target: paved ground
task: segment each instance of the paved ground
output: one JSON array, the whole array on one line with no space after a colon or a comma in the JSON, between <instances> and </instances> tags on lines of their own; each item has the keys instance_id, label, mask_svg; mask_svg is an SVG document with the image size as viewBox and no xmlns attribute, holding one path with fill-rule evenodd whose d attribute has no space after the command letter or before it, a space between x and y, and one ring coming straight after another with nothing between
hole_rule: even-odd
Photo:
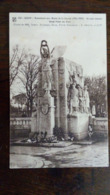
<instances>
[{"instance_id":1,"label":"paved ground","mask_svg":"<svg viewBox=\"0 0 110 195\"><path fill-rule=\"evenodd\" d=\"M84 146L78 145L74 145L74 144L67 147L61 148L36 147L16 146L11 146L10 151L10 168L49 168L62 167L60 168L67 167L103 167L108 166L108 144L105 140L104 142L99 142L92 145L82 145Z\"/></svg>"}]
</instances>

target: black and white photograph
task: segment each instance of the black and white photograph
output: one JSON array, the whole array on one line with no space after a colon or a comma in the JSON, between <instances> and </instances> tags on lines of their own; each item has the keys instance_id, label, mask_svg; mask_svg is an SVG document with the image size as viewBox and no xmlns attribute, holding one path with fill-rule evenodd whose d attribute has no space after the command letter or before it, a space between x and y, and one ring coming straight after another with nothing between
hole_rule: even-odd
<instances>
[{"instance_id":1,"label":"black and white photograph","mask_svg":"<svg viewBox=\"0 0 110 195\"><path fill-rule=\"evenodd\" d=\"M109 167L108 128L107 78L107 53L106 20L106 14L51 13L9 13L9 52L10 96L10 169L35 168L64 168L87 167Z\"/></svg>"}]
</instances>

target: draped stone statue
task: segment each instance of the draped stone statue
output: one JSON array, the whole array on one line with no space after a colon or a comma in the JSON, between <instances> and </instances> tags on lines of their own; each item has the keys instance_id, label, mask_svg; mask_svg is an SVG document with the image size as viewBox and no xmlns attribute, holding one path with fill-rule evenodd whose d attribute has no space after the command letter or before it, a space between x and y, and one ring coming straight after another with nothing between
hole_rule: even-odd
<instances>
[{"instance_id":1,"label":"draped stone statue","mask_svg":"<svg viewBox=\"0 0 110 195\"><path fill-rule=\"evenodd\" d=\"M52 88L52 70L50 64L51 66L50 53L49 48L47 42L48 41L43 40L41 43L40 54L41 52L41 56L42 60L41 58L42 70L42 81L43 85L42 87L46 92L51 90Z\"/></svg>"},{"instance_id":2,"label":"draped stone statue","mask_svg":"<svg viewBox=\"0 0 110 195\"><path fill-rule=\"evenodd\" d=\"M84 110L87 114L89 112L90 108L90 103L89 94L87 90L87 86L85 84L83 93L84 101Z\"/></svg>"},{"instance_id":3,"label":"draped stone statue","mask_svg":"<svg viewBox=\"0 0 110 195\"><path fill-rule=\"evenodd\" d=\"M78 91L75 86L77 85L74 83L73 83L70 88L70 114L74 114L72 113L78 110L79 101L78 98Z\"/></svg>"},{"instance_id":4,"label":"draped stone statue","mask_svg":"<svg viewBox=\"0 0 110 195\"><path fill-rule=\"evenodd\" d=\"M69 70L69 79L66 85L68 93L67 91L68 95L67 93L67 105L68 111L66 112L71 113L72 113L71 102L71 92L72 94L71 90L72 92L72 87L73 83L76 83L75 76L75 71L72 71L72 74Z\"/></svg>"},{"instance_id":5,"label":"draped stone statue","mask_svg":"<svg viewBox=\"0 0 110 195\"><path fill-rule=\"evenodd\" d=\"M51 77L53 77L52 72L52 70L50 66L51 64L50 65L50 60L48 59L44 61L43 61L42 65L42 69L43 83L43 89L48 90L50 91L52 87L52 82L53 78Z\"/></svg>"},{"instance_id":6,"label":"draped stone statue","mask_svg":"<svg viewBox=\"0 0 110 195\"><path fill-rule=\"evenodd\" d=\"M77 85L78 91L79 105L79 110L82 114L84 111L84 101L83 94L83 90L80 85Z\"/></svg>"}]
</instances>

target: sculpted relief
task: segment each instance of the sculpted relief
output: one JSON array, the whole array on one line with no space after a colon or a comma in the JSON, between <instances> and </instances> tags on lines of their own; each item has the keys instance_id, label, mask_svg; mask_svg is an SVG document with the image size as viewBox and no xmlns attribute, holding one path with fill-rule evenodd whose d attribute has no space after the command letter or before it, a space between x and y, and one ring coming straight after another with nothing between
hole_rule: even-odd
<instances>
[{"instance_id":1,"label":"sculpted relief","mask_svg":"<svg viewBox=\"0 0 110 195\"><path fill-rule=\"evenodd\" d=\"M78 97L78 90L76 88L76 84L74 83L70 85L68 97L69 103L69 113L72 114L73 114L73 112L77 111L79 102Z\"/></svg>"},{"instance_id":2,"label":"sculpted relief","mask_svg":"<svg viewBox=\"0 0 110 195\"><path fill-rule=\"evenodd\" d=\"M41 43L40 52L41 56L41 60L39 64L39 68L40 70L38 76L38 81L39 91L42 91L43 93L43 89L46 93L49 93L50 89L51 91L53 87L53 78L52 69L51 67L52 61L50 57L50 53L49 48L47 42L48 41L43 40ZM43 94L42 92L41 94Z\"/></svg>"},{"instance_id":3,"label":"sculpted relief","mask_svg":"<svg viewBox=\"0 0 110 195\"><path fill-rule=\"evenodd\" d=\"M89 104L90 104L89 94L87 90L87 86L85 84L84 89L84 96L83 94L84 98L84 111L88 113L89 111L89 106L90 108Z\"/></svg>"},{"instance_id":4,"label":"sculpted relief","mask_svg":"<svg viewBox=\"0 0 110 195\"><path fill-rule=\"evenodd\" d=\"M87 90L87 86L84 86L83 81L83 71L81 66L73 62L68 62L70 61L66 62L67 66L66 67L68 74L68 81L66 85L68 93L67 97L68 111L68 112L70 115L74 113L74 112L89 113L89 105L90 101L89 98L89 94ZM47 42L48 41L43 40L41 43L40 51L41 55L41 60L39 64L40 68L38 81L39 85L39 94L41 90L41 96L45 95L43 94L48 94L48 95L55 91L56 91L54 86L55 86L54 82L55 78L54 79L55 73L53 74L52 66L54 66L53 61L54 58L52 56L49 50L49 48ZM56 81L59 82L59 89L60 93L63 97L64 91L63 87L64 85L63 80L65 76L64 70L65 64L63 65L64 62L60 59L61 63L59 63L58 70L58 72L60 76L60 81L62 77L62 82ZM54 94L53 98L55 96L55 92ZM61 64L61 68L60 66Z\"/></svg>"},{"instance_id":5,"label":"sculpted relief","mask_svg":"<svg viewBox=\"0 0 110 195\"><path fill-rule=\"evenodd\" d=\"M68 91L67 103L68 105L68 112L71 116L74 112L89 113L90 109L89 110L90 105L89 94L87 90L87 86L82 87L80 84L77 84L77 78L75 74L76 74L74 70L73 75L70 75L69 77L69 81L67 85Z\"/></svg>"}]
</instances>

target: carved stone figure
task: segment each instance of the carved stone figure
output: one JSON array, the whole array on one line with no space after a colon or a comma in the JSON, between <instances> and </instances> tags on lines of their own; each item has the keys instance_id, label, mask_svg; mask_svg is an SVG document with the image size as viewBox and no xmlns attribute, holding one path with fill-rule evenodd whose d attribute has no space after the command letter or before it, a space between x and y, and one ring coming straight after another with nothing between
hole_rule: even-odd
<instances>
[{"instance_id":1,"label":"carved stone figure","mask_svg":"<svg viewBox=\"0 0 110 195\"><path fill-rule=\"evenodd\" d=\"M50 53L49 48L47 43L48 42L44 40L41 42L41 46L40 50L42 61L41 59L42 71L42 88L46 91L50 91L52 88L53 78L51 66L52 60L50 58Z\"/></svg>"},{"instance_id":2,"label":"carved stone figure","mask_svg":"<svg viewBox=\"0 0 110 195\"><path fill-rule=\"evenodd\" d=\"M72 71L72 72L73 73L69 72L69 79L67 85L66 83L67 91L68 91L67 94L67 105L68 111L66 112L70 113L71 111L70 112L71 108L70 109L71 105L70 107L71 102L70 104L71 96L71 91L73 83L76 83L75 76L75 72Z\"/></svg>"},{"instance_id":3,"label":"carved stone figure","mask_svg":"<svg viewBox=\"0 0 110 195\"><path fill-rule=\"evenodd\" d=\"M85 84L83 93L84 101L84 110L87 114L88 113L90 109L90 104L89 106L90 103L89 94L87 90L87 86Z\"/></svg>"},{"instance_id":4,"label":"carved stone figure","mask_svg":"<svg viewBox=\"0 0 110 195\"><path fill-rule=\"evenodd\" d=\"M76 82L76 72L74 71L71 72L73 73L69 72L69 84L68 82L69 85Z\"/></svg>"},{"instance_id":5,"label":"carved stone figure","mask_svg":"<svg viewBox=\"0 0 110 195\"><path fill-rule=\"evenodd\" d=\"M84 101L83 94L83 90L80 85L77 85L78 92L79 104L79 110L81 113L84 112Z\"/></svg>"},{"instance_id":6,"label":"carved stone figure","mask_svg":"<svg viewBox=\"0 0 110 195\"><path fill-rule=\"evenodd\" d=\"M49 58L50 57L50 53L49 48L47 42L48 41L42 40L41 42L40 53L42 58Z\"/></svg>"},{"instance_id":7,"label":"carved stone figure","mask_svg":"<svg viewBox=\"0 0 110 195\"><path fill-rule=\"evenodd\" d=\"M74 83L71 85L70 92L70 114L74 114L72 113L78 110L79 101L78 98L78 91L75 86L77 85Z\"/></svg>"},{"instance_id":8,"label":"carved stone figure","mask_svg":"<svg viewBox=\"0 0 110 195\"><path fill-rule=\"evenodd\" d=\"M52 71L50 65L50 60L49 59L44 61L43 60L42 67L43 81L44 85L43 83L43 89L48 90L50 91L52 87Z\"/></svg>"}]
</instances>

